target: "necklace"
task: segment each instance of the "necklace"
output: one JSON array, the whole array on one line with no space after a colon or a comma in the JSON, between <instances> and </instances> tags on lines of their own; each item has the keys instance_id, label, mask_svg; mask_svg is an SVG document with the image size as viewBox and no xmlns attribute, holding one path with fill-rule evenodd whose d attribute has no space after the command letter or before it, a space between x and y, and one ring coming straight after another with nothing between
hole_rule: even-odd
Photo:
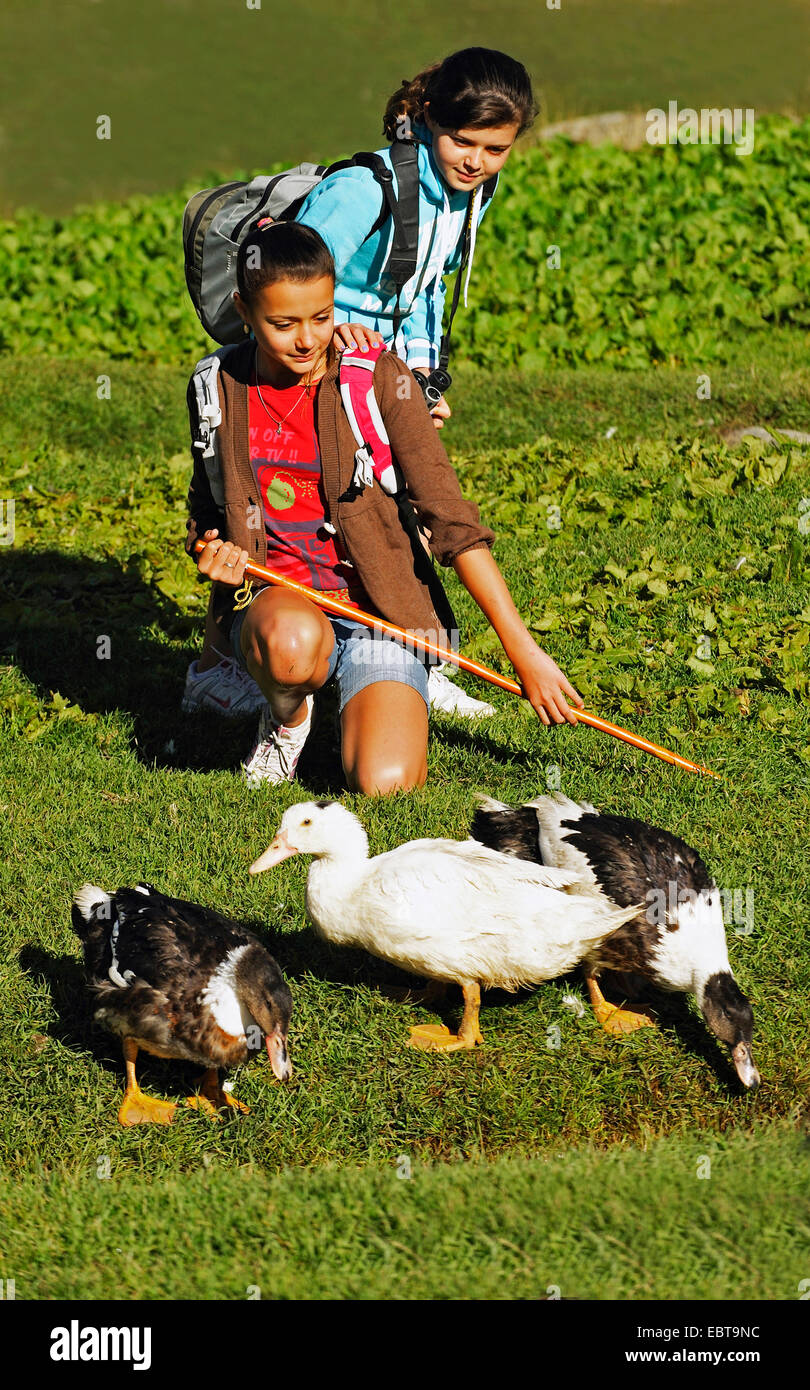
<instances>
[{"instance_id":1,"label":"necklace","mask_svg":"<svg viewBox=\"0 0 810 1390\"><path fill-rule=\"evenodd\" d=\"M300 403L303 398L308 392L308 386L304 388L294 404L284 417L280 418L275 415L270 409L264 399L257 378L256 387L258 397L267 415L276 426L276 436L278 437L281 433L283 425Z\"/></svg>"},{"instance_id":2,"label":"necklace","mask_svg":"<svg viewBox=\"0 0 810 1390\"><path fill-rule=\"evenodd\" d=\"M283 425L290 417L305 395L309 395L310 387L313 384L311 380L305 384L303 389L291 408L284 417L280 418L269 408L262 395L258 377L258 368L257 353L254 367L256 378L256 388L259 400L268 416L276 426L276 436L280 436Z\"/></svg>"}]
</instances>

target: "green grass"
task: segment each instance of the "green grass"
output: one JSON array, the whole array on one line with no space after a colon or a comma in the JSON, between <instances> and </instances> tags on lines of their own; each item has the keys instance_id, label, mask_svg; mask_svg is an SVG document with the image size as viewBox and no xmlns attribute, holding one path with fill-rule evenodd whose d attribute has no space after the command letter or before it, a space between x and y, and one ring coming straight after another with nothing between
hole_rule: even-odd
<instances>
[{"instance_id":1,"label":"green grass","mask_svg":"<svg viewBox=\"0 0 810 1390\"><path fill-rule=\"evenodd\" d=\"M699 0L638 4L636 0L565 0L558 12L532 0L510 0L496 8L479 0L446 14L428 0L413 0L406 10L371 8L357 0L345 0L339 10L324 0L289 6L223 6L220 0L196 0L193 6L145 0L135 9L123 0L107 0L102 9L79 0L10 0L3 9L6 61L0 115L7 158L1 203L6 214L23 204L61 213L81 202L173 188L192 175L203 184L210 168L265 167L274 161L324 160L380 145L383 104L404 76L469 43L506 49L527 64L542 99L544 120L614 109L643 110L677 99L682 106L754 106L756 111L807 110L810 89L805 58L810 38L810 14L800 0L779 0L765 8L718 0L709 8ZM112 119L112 139L96 140L96 118L104 113Z\"/></svg>"},{"instance_id":2,"label":"green grass","mask_svg":"<svg viewBox=\"0 0 810 1390\"><path fill-rule=\"evenodd\" d=\"M559 368L618 367L634 378L640 396L648 366L692 369L684 384L693 402L719 374L772 367L775 359L792 370L805 366L810 317L810 273L806 254L810 213L810 118L797 123L776 115L758 122L753 155L741 160L730 145L651 148L628 152L609 146L574 145L562 137L515 155L481 235L470 302L460 318L454 371L463 361L485 369L521 397L512 368L533 374ZM0 355L9 357L97 357L183 366L211 348L188 300L178 252L182 207L196 184L188 182L171 193L92 205L66 217L28 213L0 225L0 295L6 299L0 330ZM226 177L250 177L230 167Z\"/></svg>"},{"instance_id":3,"label":"green grass","mask_svg":"<svg viewBox=\"0 0 810 1390\"><path fill-rule=\"evenodd\" d=\"M206 593L180 550L188 462L180 375L171 368L116 365L111 402L95 401L96 364L51 362L33 379L27 362L9 361L5 378L18 408L3 421L1 496L17 499L17 543L1 551L3 640L0 871L5 947L0 965L0 1212L7 1211L6 1277L17 1277L18 1297L110 1296L110 1287L144 1296L241 1297L250 1283L275 1296L464 1296L474 1272L491 1296L540 1297L554 1283L569 1297L792 1297L806 1259L807 1188L791 1132L805 1110L810 1071L807 945L801 930L810 798L810 720L806 703L807 541L797 522L810 482L807 450L784 446L724 449L709 425L694 446L686 376L648 373L648 406L632 376L588 372L579 383L601 418L593 431L567 398L571 377L524 380L523 436L516 412L504 421L505 449L477 422L498 419L505 384L460 371L454 424L445 434L464 484L499 530L498 557L524 614L597 711L717 768L724 782L704 784L589 730L545 732L523 705L496 691L497 718L477 732L456 721L434 722L427 788L380 803L345 796L329 719L306 750L298 784L248 796L236 773L252 727L180 717L181 680L200 633ZM683 999L659 999L662 1027L618 1042L563 1007L564 993L584 994L577 976L516 995L489 994L481 1015L487 1045L473 1056L438 1058L405 1049L408 1024L440 1016L385 993L406 977L361 953L335 950L315 939L302 906L306 865L298 860L254 881L246 867L270 839L287 804L313 793L340 796L363 817L375 853L420 835L465 835L477 790L514 800L537 793L555 764L569 793L670 827L701 848L722 887L754 890L755 931L729 929L732 964L755 1009L760 1092L742 1096L727 1059ZM116 1041L94 1028L68 912L71 894L85 878L112 887L141 878L248 920L277 955L294 989L293 1085L277 1087L260 1061L235 1075L236 1092L252 1106L246 1120L214 1127L191 1113L172 1129L123 1131L116 1123L123 1071ZM775 349L764 367L728 374L711 407L719 419L799 412L801 372L780 404ZM497 664L500 657L483 621L451 578L470 653ZM143 1058L142 1081L154 1094L182 1095L193 1077L184 1067ZM715 637L712 669L687 664L706 624ZM561 437L530 444L558 399ZM710 1184L695 1179L696 1154L718 1154ZM544 528L547 496L563 503L560 533ZM412 1284L412 1269L441 1268L443 1279ZM410 1185L393 1175L401 1154L415 1166ZM188 1228L201 1255L192 1271L184 1255ZM628 1255L626 1215L644 1210ZM204 1199L214 1216L201 1233L193 1215ZM96 660L98 635L111 636L112 660ZM767 1196L750 1204L752 1164ZM111 1162L110 1183L93 1178L103 1156ZM311 1231L330 1231L328 1259ZM444 1017L452 1024L460 1002L450 994ZM635 1263L640 1233L651 1258ZM239 1239L220 1240L224 1216ZM618 437L601 439L608 417Z\"/></svg>"},{"instance_id":4,"label":"green grass","mask_svg":"<svg viewBox=\"0 0 810 1390\"><path fill-rule=\"evenodd\" d=\"M454 413L441 438L456 456L502 447L514 447L542 435L599 448L611 428L616 446L636 441L700 437L717 441L725 430L754 424L810 432L810 376L807 335L772 330L755 354L742 346L735 365L711 370L711 400L697 399L695 371L684 368L616 372L599 366L529 372L512 369L489 372L461 363L454 370L454 384L448 398ZM185 389L191 368L116 362L98 356L83 362L7 357L1 361L5 388L16 407L0 418L0 454L10 475L17 467L29 469L15 482L14 492L32 482L43 488L95 496L119 489L126 460L178 459L178 469L185 468L187 424ZM100 374L110 375L111 400L98 401L96 381Z\"/></svg>"},{"instance_id":5,"label":"green grass","mask_svg":"<svg viewBox=\"0 0 810 1390\"><path fill-rule=\"evenodd\" d=\"M378 145L382 102L404 74L464 43L502 44L529 64L549 120L609 108L722 105L807 112L808 7L787 1L743 14L736 2L567 0L558 13L524 0L443 16L424 0L379 14L359 5L244 8L41 0L10 6L0 136L12 153L1 206L43 209L1 228L7 298L0 338L6 409L0 422L0 497L16 501L16 544L0 547L0 1231L0 1280L15 1279L17 1298L285 1298L795 1299L810 1273L808 1143L810 952L803 927L810 804L809 450L783 443L724 448L723 434L741 424L810 430L802 211L807 199L805 133L783 121L759 125L757 155L743 167L728 151L587 152L559 142L515 165L481 249L443 437L467 491L498 531L497 555L526 620L597 711L720 771L722 783L700 781L586 729L545 732L525 705L496 691L497 717L481 728L435 720L426 789L379 803L346 796L328 708L291 786L248 795L237 773L253 729L179 714L184 668L199 646L206 593L180 549L189 463L184 384L200 334L176 274L181 187L203 186L212 170L256 169ZM754 929L732 912L728 938L733 968L753 1003L760 1091L743 1095L727 1058L685 999L658 997L660 1028L615 1041L563 1001L585 993L578 975L514 995L488 993L481 1013L486 1045L469 1056L428 1056L403 1046L409 1023L459 1016L452 990L442 1015L390 996L407 978L370 957L319 943L305 919L303 861L252 881L246 870L291 802L313 794L339 796L363 818L375 853L422 835L465 836L478 790L517 802L559 775L567 793L670 827L700 848L723 889L753 894ZM116 1042L95 1027L68 908L85 878L111 887L143 878L246 920L277 955L294 990L292 1085L280 1088L259 1060L232 1078L251 1114L217 1125L189 1110L170 1129L123 1130L116 1122L124 1069ZM507 669L492 633L450 576L468 654ZM142 1056L141 1081L153 1094L182 1097L194 1072ZM317 73L317 101L302 100L302 53ZM563 271L545 275L546 241L563 245ZM102 196L110 202L64 221L53 215ZM112 115L112 141L94 139L99 113ZM697 374L709 371L711 399L697 399ZM110 375L111 400L96 399L98 375ZM577 369L543 368L543 352Z\"/></svg>"},{"instance_id":6,"label":"green grass","mask_svg":"<svg viewBox=\"0 0 810 1390\"><path fill-rule=\"evenodd\" d=\"M218 1152L204 1153L195 1173L154 1183L118 1171L114 1154L105 1180L105 1139L97 1143L76 1177L34 1177L17 1184L0 1182L0 1223L8 1234L0 1273L15 1280L17 1298L244 1299L442 1299L796 1300L809 1271L810 1205L807 1180L808 1142L784 1128L723 1139L705 1136L653 1144L646 1152L622 1147L607 1155L589 1149L542 1159L427 1166L393 1150L386 1164L357 1169L288 1170L274 1177L258 1168L229 1169Z\"/></svg>"}]
</instances>

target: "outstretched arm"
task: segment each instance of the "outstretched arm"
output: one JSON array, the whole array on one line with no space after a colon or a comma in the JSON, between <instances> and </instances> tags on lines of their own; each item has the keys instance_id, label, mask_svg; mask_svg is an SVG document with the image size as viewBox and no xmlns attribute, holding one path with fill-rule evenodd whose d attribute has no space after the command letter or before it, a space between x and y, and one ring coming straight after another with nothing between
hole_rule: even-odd
<instances>
[{"instance_id":1,"label":"outstretched arm","mask_svg":"<svg viewBox=\"0 0 810 1390\"><path fill-rule=\"evenodd\" d=\"M464 551L454 558L452 565L462 582L488 619L498 636L528 699L544 724L565 722L577 723L576 714L567 701L567 696L580 708L584 707L584 701L551 657L537 645L519 614L506 583L489 549L481 547Z\"/></svg>"}]
</instances>

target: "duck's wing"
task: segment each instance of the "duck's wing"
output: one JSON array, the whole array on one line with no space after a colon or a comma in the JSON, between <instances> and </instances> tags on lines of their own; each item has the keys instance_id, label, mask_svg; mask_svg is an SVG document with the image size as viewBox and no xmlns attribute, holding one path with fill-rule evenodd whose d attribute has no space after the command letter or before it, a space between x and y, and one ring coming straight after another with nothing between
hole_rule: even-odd
<instances>
[{"instance_id":1,"label":"duck's wing","mask_svg":"<svg viewBox=\"0 0 810 1390\"><path fill-rule=\"evenodd\" d=\"M508 988L553 977L573 967L631 915L585 895L563 892L572 882L569 874L501 855L473 842L416 841L371 861L352 908L352 919L358 928L357 944L424 974L441 978L471 978Z\"/></svg>"},{"instance_id":2,"label":"duck's wing","mask_svg":"<svg viewBox=\"0 0 810 1390\"><path fill-rule=\"evenodd\" d=\"M372 862L375 866L386 860L386 870L413 865L421 875L441 876L450 874L473 881L485 891L507 890L521 886L564 890L576 882L576 876L567 870L517 858L484 845L474 838L463 841L444 839L428 839L411 841L386 855L377 856Z\"/></svg>"},{"instance_id":3,"label":"duck's wing","mask_svg":"<svg viewBox=\"0 0 810 1390\"><path fill-rule=\"evenodd\" d=\"M95 991L96 1002L94 1016L97 1022L120 1037L136 1037L142 1045L151 1044L165 1055L176 1055L177 1049L174 1039L172 1002L166 994L136 979L121 988L110 982L98 984Z\"/></svg>"},{"instance_id":4,"label":"duck's wing","mask_svg":"<svg viewBox=\"0 0 810 1390\"><path fill-rule=\"evenodd\" d=\"M586 843L573 835L574 830L578 830L587 822L590 827L604 818L589 802L578 803L558 792L551 796L539 796L520 809L524 812L534 816L540 855L544 863L560 868L572 874L582 892L600 892L602 886L588 851L593 838L590 834Z\"/></svg>"},{"instance_id":5,"label":"duck's wing","mask_svg":"<svg viewBox=\"0 0 810 1390\"><path fill-rule=\"evenodd\" d=\"M613 902L623 906L633 902L650 903L652 894L662 895L668 904L675 885L675 902L681 892L690 897L713 891L714 883L699 853L673 833L639 819L576 807L576 815L569 810L572 804L551 806L547 797L536 802L542 846L548 845L554 862L573 869L579 862L583 890L593 887Z\"/></svg>"},{"instance_id":6,"label":"duck's wing","mask_svg":"<svg viewBox=\"0 0 810 1390\"><path fill-rule=\"evenodd\" d=\"M424 938L445 932L474 936L482 932L502 933L511 921L529 921L552 908L569 902L563 891L571 881L569 874L497 853L473 841L416 840L371 860L358 897L357 911L373 923L375 913Z\"/></svg>"},{"instance_id":7,"label":"duck's wing","mask_svg":"<svg viewBox=\"0 0 810 1390\"><path fill-rule=\"evenodd\" d=\"M541 796L519 807L512 807L487 797L479 797L479 807L473 819L471 833L476 840L499 852L528 861L532 861L564 871L571 876L572 885L585 892L599 892L599 886L588 858L581 848L570 843L570 828L592 813L598 819L598 813L587 803L576 803L559 793L554 796Z\"/></svg>"},{"instance_id":8,"label":"duck's wing","mask_svg":"<svg viewBox=\"0 0 810 1390\"><path fill-rule=\"evenodd\" d=\"M203 988L219 964L236 947L256 944L257 938L242 925L200 905L169 897L152 886L141 882L134 888L121 888L111 895L87 885L74 896L73 925L82 939L88 976L96 989L109 985L126 990L138 981L162 992L182 991L184 995Z\"/></svg>"}]
</instances>

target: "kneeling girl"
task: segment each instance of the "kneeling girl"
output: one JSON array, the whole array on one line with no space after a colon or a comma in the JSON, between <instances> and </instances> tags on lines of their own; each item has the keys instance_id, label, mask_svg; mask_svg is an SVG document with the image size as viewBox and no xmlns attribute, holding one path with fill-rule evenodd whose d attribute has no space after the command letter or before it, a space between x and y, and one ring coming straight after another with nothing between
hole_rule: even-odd
<instances>
[{"instance_id":1,"label":"kneeling girl","mask_svg":"<svg viewBox=\"0 0 810 1390\"><path fill-rule=\"evenodd\" d=\"M257 682L266 699L255 746L245 765L248 782L291 780L311 724L314 693L334 677L338 690L343 765L350 789L373 795L422 785L427 775L428 700L426 660L394 641L375 639L364 625L328 615L305 597L276 586L258 586L248 606L234 607L250 559L404 628L436 634L436 640L447 643L394 499L378 486L352 489L356 444L338 391L338 355L333 346L334 262L320 234L300 223L275 223L248 235L240 246L235 303L253 336L224 354L218 378L222 421L217 432L217 466L211 470L197 454L189 496L188 552L199 538L207 542L197 561L199 571L214 581L213 622L231 643L237 663ZM389 351L374 366L374 392L392 449L437 561L452 567L493 626L532 705L544 723L577 720L566 699L583 702L551 657L538 647L522 621L490 551L495 535L481 524L476 507L465 498L408 367ZM193 438L197 438L196 399L192 384L188 396Z\"/></svg>"}]
</instances>

